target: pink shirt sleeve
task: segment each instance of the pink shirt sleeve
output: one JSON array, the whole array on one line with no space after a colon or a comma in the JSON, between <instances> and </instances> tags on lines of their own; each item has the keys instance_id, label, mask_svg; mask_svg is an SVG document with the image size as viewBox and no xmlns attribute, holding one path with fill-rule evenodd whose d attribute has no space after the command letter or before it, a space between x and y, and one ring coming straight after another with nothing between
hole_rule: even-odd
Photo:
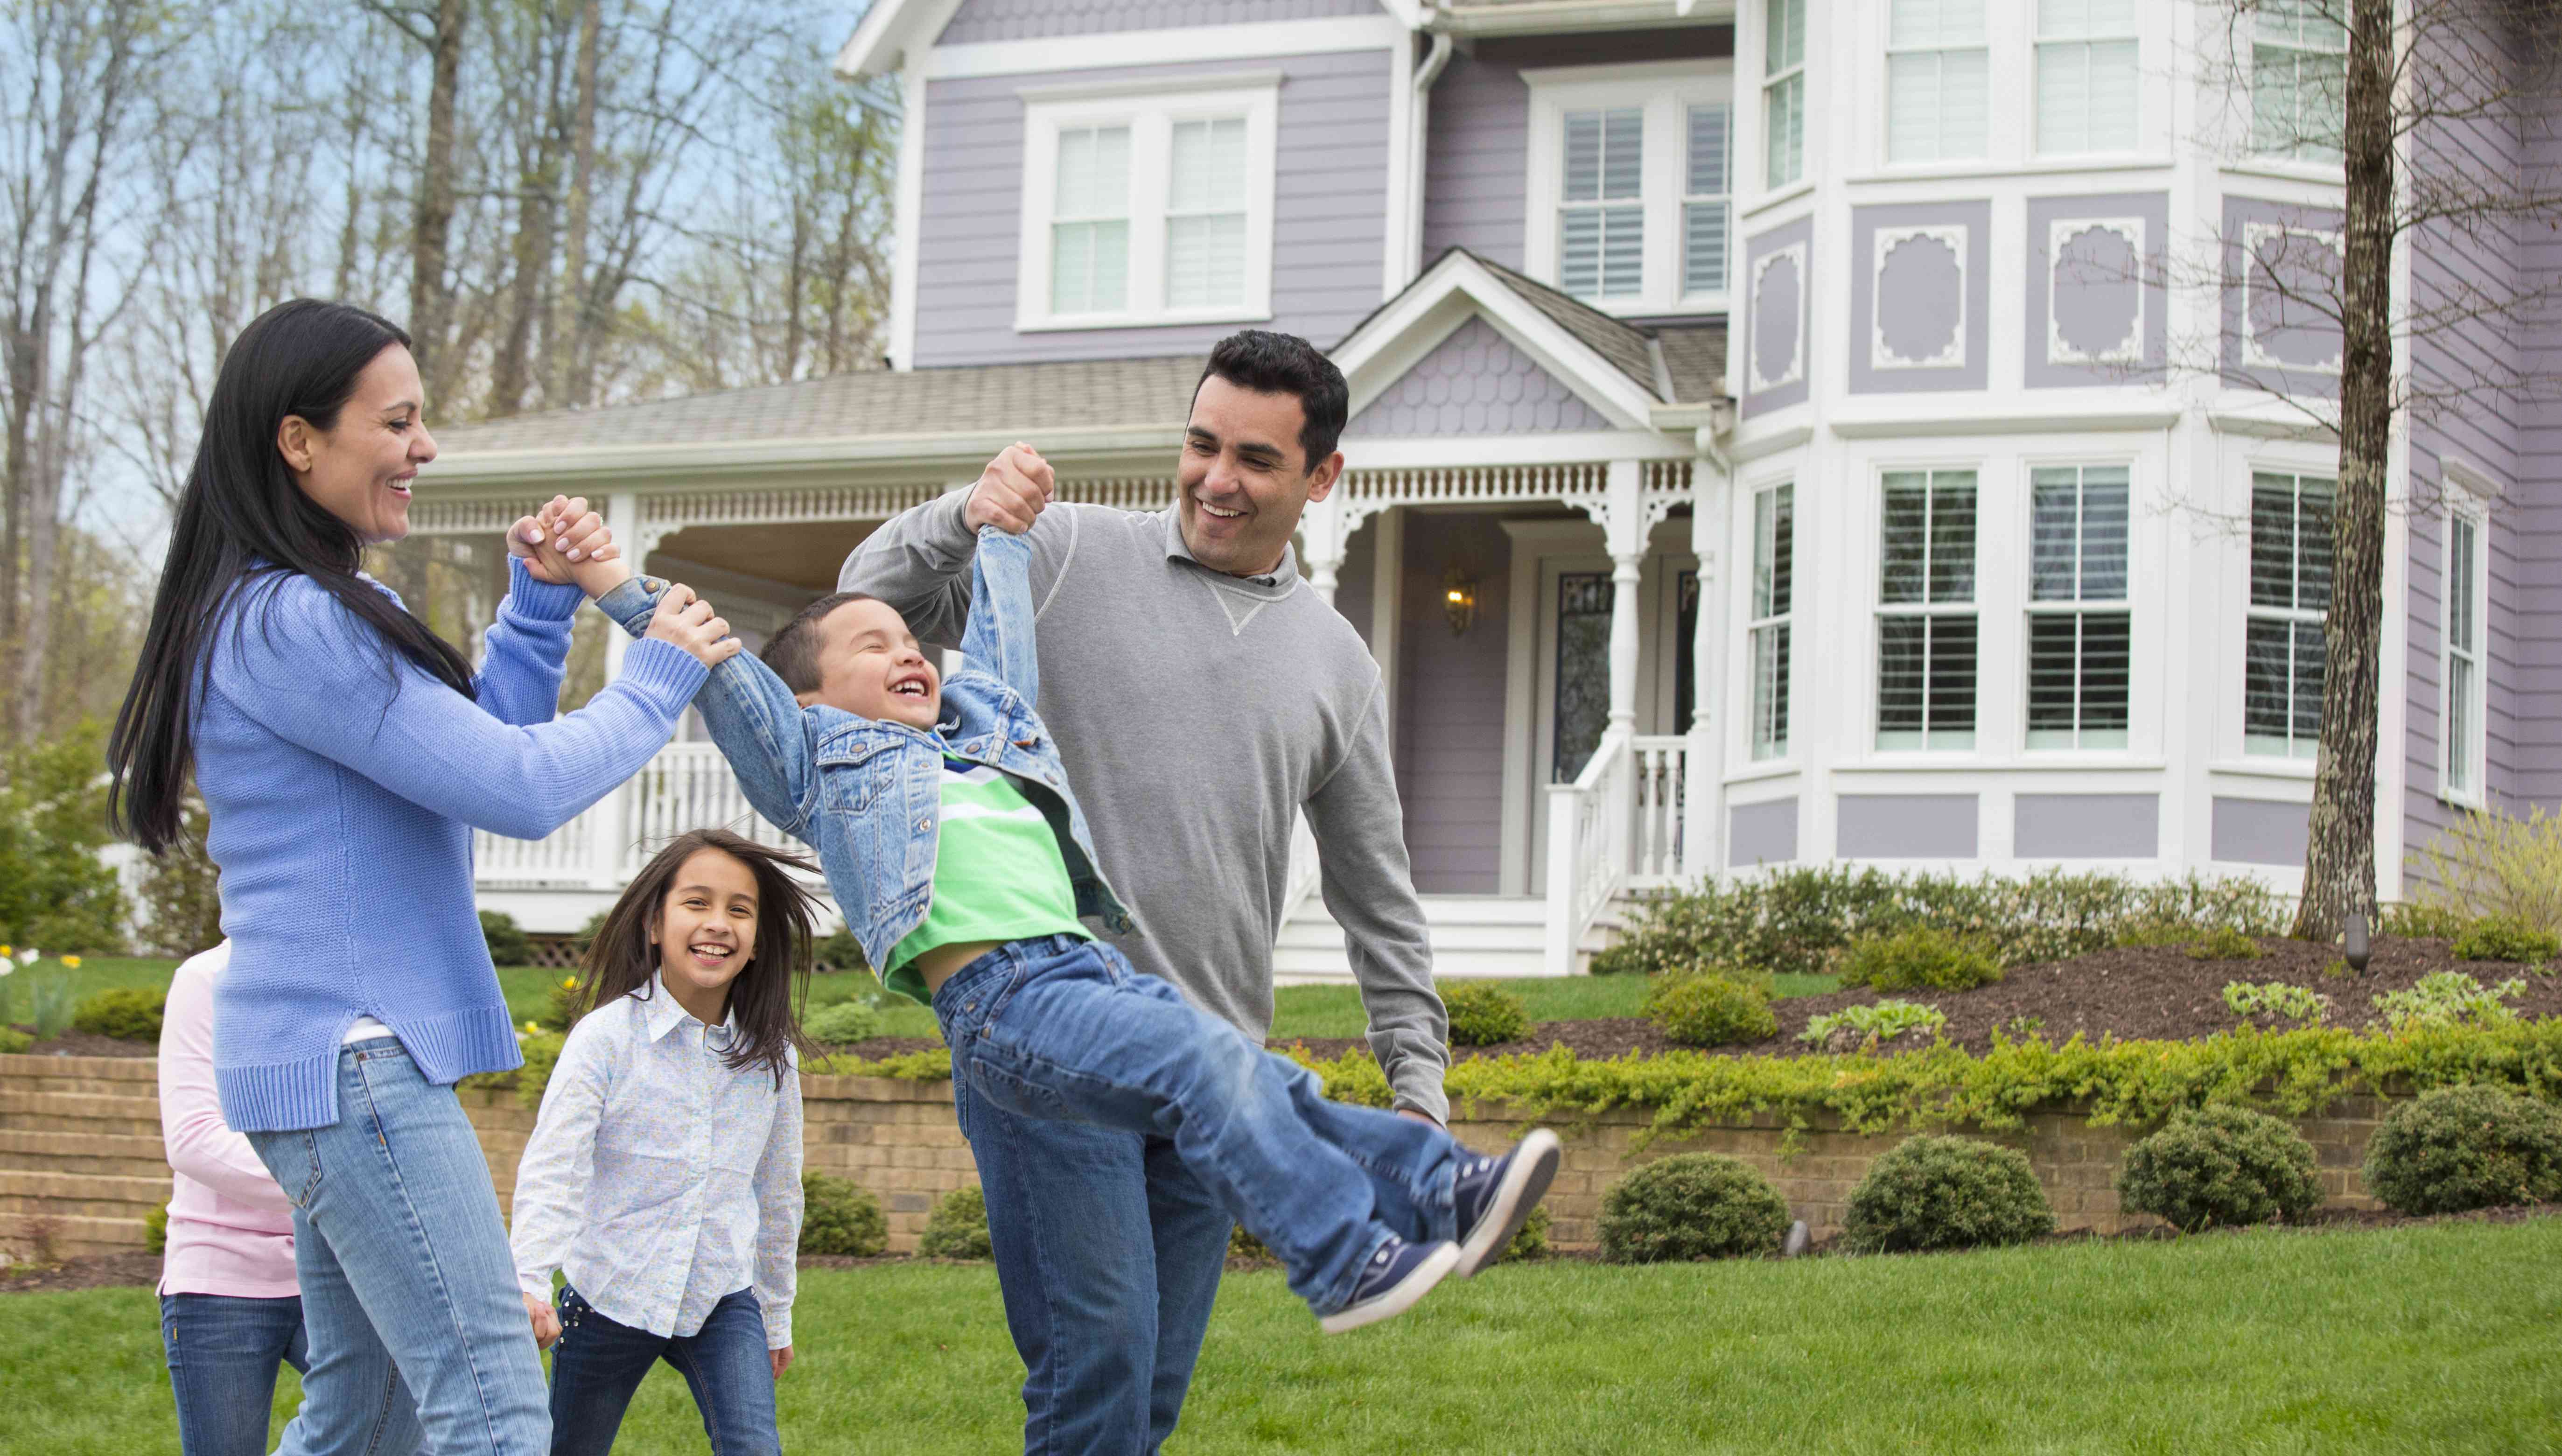
<instances>
[{"instance_id":1,"label":"pink shirt sleeve","mask_svg":"<svg viewBox=\"0 0 2562 1456\"><path fill-rule=\"evenodd\" d=\"M227 943L181 965L169 989L158 1055L159 1105L166 1155L172 1171L236 1202L289 1217L290 1204L245 1137L225 1124L216 1094L213 1054L213 978L229 961Z\"/></svg>"}]
</instances>

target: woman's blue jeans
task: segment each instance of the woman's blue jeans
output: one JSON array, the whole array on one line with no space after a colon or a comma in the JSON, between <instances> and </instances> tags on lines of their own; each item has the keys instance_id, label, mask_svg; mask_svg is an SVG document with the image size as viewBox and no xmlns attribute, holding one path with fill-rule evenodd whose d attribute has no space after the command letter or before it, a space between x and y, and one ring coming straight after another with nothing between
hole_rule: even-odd
<instances>
[{"instance_id":1,"label":"woman's blue jeans","mask_svg":"<svg viewBox=\"0 0 2562 1456\"><path fill-rule=\"evenodd\" d=\"M662 1359L681 1373L691 1389L715 1456L777 1456L780 1451L773 1372L761 1307L752 1290L735 1291L719 1301L695 1335L664 1338L620 1324L595 1311L572 1287L564 1285L555 1298L563 1333L552 1350L552 1456L604 1456L612 1450L629 1402L654 1364Z\"/></svg>"},{"instance_id":2,"label":"woman's blue jeans","mask_svg":"<svg viewBox=\"0 0 2562 1456\"><path fill-rule=\"evenodd\" d=\"M438 1456L542 1456L551 1442L541 1362L518 1291L510 1248L484 1156L452 1088L428 1083L395 1038L373 1038L340 1048L337 1071L340 1122L320 1129L247 1135L294 1208L297 1273L312 1365L304 1377L304 1414L315 1435L312 1445L287 1444L277 1456L384 1450L355 1433L388 1428L394 1409L413 1395L425 1451Z\"/></svg>"},{"instance_id":3,"label":"woman's blue jeans","mask_svg":"<svg viewBox=\"0 0 2562 1456\"><path fill-rule=\"evenodd\" d=\"M282 1365L307 1373L306 1336L300 1299L293 1297L246 1297L180 1293L161 1296L163 1331L184 1456L266 1456L277 1371ZM398 1373L386 1365L371 1376L397 1392L356 1429L325 1434L315 1424L309 1403L287 1428L280 1451L339 1449L403 1456L418 1449L419 1431L405 1390L398 1390Z\"/></svg>"},{"instance_id":4,"label":"woman's blue jeans","mask_svg":"<svg viewBox=\"0 0 2562 1456\"><path fill-rule=\"evenodd\" d=\"M1092 1124L1169 1139L1185 1167L1228 1212L1270 1247L1288 1270L1291 1289L1321 1315L1344 1307L1371 1256L1388 1236L1447 1240L1456 1226L1451 1196L1458 1145L1441 1129L1383 1111L1328 1101L1313 1073L1252 1043L1238 1029L1190 1005L1170 983L1138 973L1109 945L1050 937L1008 944L963 967L935 994L934 1006L951 1049L956 1087L966 1082L962 1132L976 1140L971 1107L980 1100L1024 1118Z\"/></svg>"}]
</instances>

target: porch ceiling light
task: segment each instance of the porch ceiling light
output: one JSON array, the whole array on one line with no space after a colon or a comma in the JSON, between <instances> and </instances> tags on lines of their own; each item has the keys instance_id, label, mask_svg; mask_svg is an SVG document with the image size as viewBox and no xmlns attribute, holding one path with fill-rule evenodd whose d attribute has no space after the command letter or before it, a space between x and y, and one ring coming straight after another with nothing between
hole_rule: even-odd
<instances>
[{"instance_id":1,"label":"porch ceiling light","mask_svg":"<svg viewBox=\"0 0 2562 1456\"><path fill-rule=\"evenodd\" d=\"M1454 636L1464 635L1472 623L1477 600L1475 579L1462 567L1453 564L1444 576L1444 605Z\"/></svg>"}]
</instances>

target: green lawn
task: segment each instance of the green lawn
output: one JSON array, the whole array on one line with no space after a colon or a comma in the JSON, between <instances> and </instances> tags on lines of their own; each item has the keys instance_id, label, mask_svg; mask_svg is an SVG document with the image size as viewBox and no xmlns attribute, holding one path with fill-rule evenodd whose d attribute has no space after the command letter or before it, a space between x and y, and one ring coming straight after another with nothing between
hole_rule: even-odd
<instances>
[{"instance_id":1,"label":"green lawn","mask_svg":"<svg viewBox=\"0 0 2562 1456\"><path fill-rule=\"evenodd\" d=\"M1534 1021L1638 1015L1647 989L1644 977L1525 978L1495 982L1523 998ZM1357 989L1349 987L1293 987L1277 990L1274 1037L1347 1037L1362 1035L1368 1026ZM71 976L83 996L100 989L136 985L165 985L176 963L165 959L86 958L80 970L68 972L48 961L32 971L31 976ZM519 967L499 969L498 975L514 1018L519 1022L540 1017L549 1005L550 989L567 973ZM883 1035L939 1038L931 1009L899 997L882 1001ZM813 1008L868 992L874 984L867 975L835 974L814 977L811 1001ZM1836 977L1781 976L1774 992L1779 997L1818 995L1839 989ZM29 1013L23 988L15 1005L22 1020Z\"/></svg>"},{"instance_id":2,"label":"green lawn","mask_svg":"<svg viewBox=\"0 0 2562 1456\"><path fill-rule=\"evenodd\" d=\"M2168 1243L2098 1243L1949 1256L1611 1268L1572 1263L1509 1268L1435 1294L1416 1314L1372 1331L1325 1339L1272 1272L1227 1278L1177 1444L1189 1453L1665 1452L2272 1453L2549 1452L2562 1442L2562 1217L2511 1225L2455 1224L2357 1233L2260 1233ZM785 1443L794 1452L922 1456L1006 1450L1015 1439L1017 1366L1006 1344L993 1274L984 1267L895 1265L806 1272L797 1317L803 1360L780 1389ZM151 1294L135 1289L1 1298L0 1448L65 1456L176 1451ZM706 1449L681 1380L662 1365L636 1399L617 1451L642 1455ZM298 1398L287 1374L278 1416Z\"/></svg>"}]
</instances>

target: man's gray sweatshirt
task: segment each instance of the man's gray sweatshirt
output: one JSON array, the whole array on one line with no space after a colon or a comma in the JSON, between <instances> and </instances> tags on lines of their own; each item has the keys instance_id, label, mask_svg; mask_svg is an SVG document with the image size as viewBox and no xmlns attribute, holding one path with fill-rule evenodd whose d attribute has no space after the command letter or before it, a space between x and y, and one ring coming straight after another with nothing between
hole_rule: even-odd
<instances>
[{"instance_id":1,"label":"man's gray sweatshirt","mask_svg":"<svg viewBox=\"0 0 2562 1456\"><path fill-rule=\"evenodd\" d=\"M1288 552L1271 577L1233 578L1197 564L1184 544L1176 515L1056 502L1041 512L1030 534L1040 675L1039 702L1088 819L1104 873L1134 912L1140 931L1121 946L1140 970L1174 983L1196 1004L1261 1039L1273 1013L1272 965L1296 818L1303 808L1320 846L1324 902L1342 926L1370 1021L1369 1042L1402 1106L1445 1118L1446 1012L1432 986L1428 931L1412 885L1386 729L1381 672L1351 625L1307 587ZM967 490L907 511L880 528L845 561L838 586L876 596L902 612L921 641L957 646L966 624L975 533L964 525Z\"/></svg>"}]
</instances>

